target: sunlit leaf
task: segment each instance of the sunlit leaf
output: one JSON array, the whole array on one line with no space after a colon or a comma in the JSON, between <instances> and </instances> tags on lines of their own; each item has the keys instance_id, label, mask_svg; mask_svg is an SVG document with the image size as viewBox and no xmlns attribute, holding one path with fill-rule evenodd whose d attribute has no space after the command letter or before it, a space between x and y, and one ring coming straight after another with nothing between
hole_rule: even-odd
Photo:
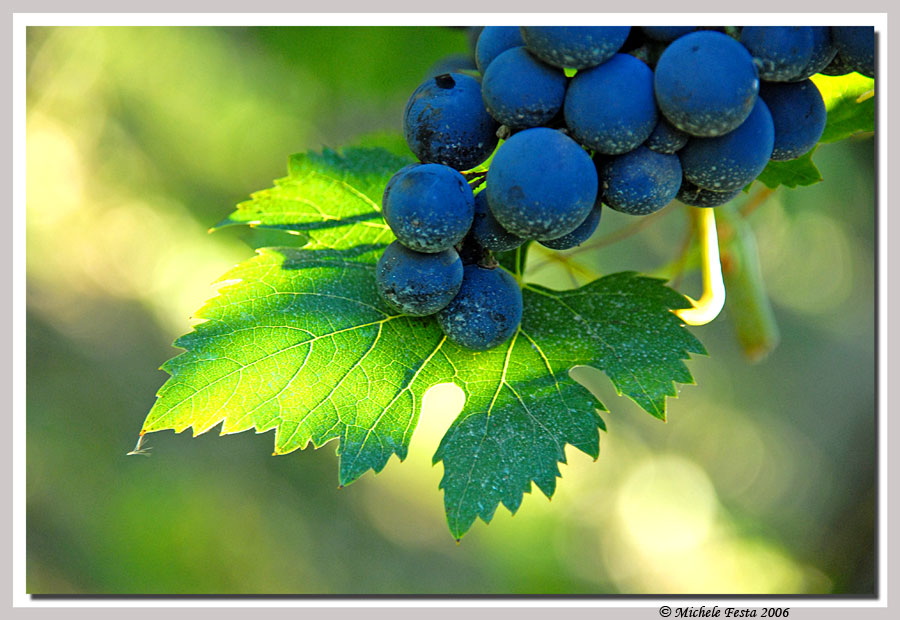
<instances>
[{"instance_id":1,"label":"sunlit leaf","mask_svg":"<svg viewBox=\"0 0 900 620\"><path fill-rule=\"evenodd\" d=\"M532 285L524 287L525 312L520 330L507 343L488 352L470 352L447 341L433 319L397 315L381 302L374 285L374 265L392 235L381 218L379 199L386 181L406 160L379 149L350 149L292 157L288 176L242 205L223 225L245 224L299 232L309 238L305 247L266 248L222 277L217 295L195 314L204 321L175 343L186 351L163 365L170 374L146 420L142 432L192 429L195 435L221 424L221 433L275 430L275 452L281 454L338 439L340 483L349 484L370 469L380 472L393 454L403 459L416 426L424 393L438 383L454 382L466 393L465 407L441 443L434 460L444 465L445 504L451 532L459 538L478 517L489 521L500 502L514 512L533 481L548 497L553 492L567 443L596 458L604 406L568 374L575 365L591 365L604 371L618 391L658 418L665 419L667 397L677 393L675 384L693 382L683 360L705 350L670 310L687 306L687 300L657 280L626 272L605 277L576 290L558 292ZM513 257L503 262L513 269L519 263Z\"/></svg>"},{"instance_id":2,"label":"sunlit leaf","mask_svg":"<svg viewBox=\"0 0 900 620\"><path fill-rule=\"evenodd\" d=\"M842 76L828 76L817 74L811 78L823 96L828 116L825 130L820 140L821 144L838 141L860 132L874 132L874 79L863 76L857 73Z\"/></svg>"}]
</instances>

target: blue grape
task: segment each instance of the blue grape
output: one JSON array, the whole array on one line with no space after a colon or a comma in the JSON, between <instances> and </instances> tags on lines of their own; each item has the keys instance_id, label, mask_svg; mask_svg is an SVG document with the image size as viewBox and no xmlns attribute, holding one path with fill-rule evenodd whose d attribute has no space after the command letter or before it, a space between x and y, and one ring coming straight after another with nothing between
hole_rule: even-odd
<instances>
[{"instance_id":1,"label":"blue grape","mask_svg":"<svg viewBox=\"0 0 900 620\"><path fill-rule=\"evenodd\" d=\"M743 124L733 131L723 136L711 138L692 138L679 153L685 177L695 184L706 189L725 192L741 188L755 179L763 170L771 157L774 146L774 127L772 116L763 100L758 98L751 114Z\"/></svg>"},{"instance_id":2,"label":"blue grape","mask_svg":"<svg viewBox=\"0 0 900 620\"><path fill-rule=\"evenodd\" d=\"M511 128L524 128L542 125L553 119L562 107L566 93L567 79L562 71L535 58L522 46L506 50L496 57L485 72L482 83L482 95L485 107L497 121Z\"/></svg>"},{"instance_id":3,"label":"blue grape","mask_svg":"<svg viewBox=\"0 0 900 620\"><path fill-rule=\"evenodd\" d=\"M598 199L585 221L574 230L566 235L555 239L544 240L539 242L546 247L558 250L565 250L574 248L580 245L590 238L596 230L600 221L602 213L602 203Z\"/></svg>"},{"instance_id":4,"label":"blue grape","mask_svg":"<svg viewBox=\"0 0 900 620\"><path fill-rule=\"evenodd\" d=\"M697 31L683 36L671 43L662 54L656 66L654 83L657 102L661 111L672 124L691 135L709 137L723 135L736 128L749 116L757 99L759 86L757 70L752 57L746 48L729 36L715 31Z\"/></svg>"},{"instance_id":5,"label":"blue grape","mask_svg":"<svg viewBox=\"0 0 900 620\"><path fill-rule=\"evenodd\" d=\"M407 103L404 114L404 132L407 144L421 162L443 164L459 170L466 170L476 166L488 158L496 146L498 124L483 107L480 82L471 76L457 73L449 73L427 80L417 88Z\"/></svg>"},{"instance_id":6,"label":"blue grape","mask_svg":"<svg viewBox=\"0 0 900 620\"><path fill-rule=\"evenodd\" d=\"M420 252L439 252L450 248L463 239L472 222L474 211L474 199L473 192L463 176L452 168L438 164L425 164L406 169L393 184L387 196L383 210L386 221L400 242L408 248Z\"/></svg>"},{"instance_id":7,"label":"blue grape","mask_svg":"<svg viewBox=\"0 0 900 620\"><path fill-rule=\"evenodd\" d=\"M461 288L463 277L463 264L457 252L452 248L435 253L421 253L408 249L396 240L388 246L376 265L376 284L379 292L388 305L396 311L415 316L426 316L437 312L448 305Z\"/></svg>"},{"instance_id":8,"label":"blue grape","mask_svg":"<svg viewBox=\"0 0 900 620\"><path fill-rule=\"evenodd\" d=\"M821 72L832 62L836 55L837 49L834 45L830 27L817 27L811 27L813 38L813 49L810 61L800 74L795 77L793 81L801 81L817 73Z\"/></svg>"},{"instance_id":9,"label":"blue grape","mask_svg":"<svg viewBox=\"0 0 900 620\"><path fill-rule=\"evenodd\" d=\"M653 131L644 144L650 149L660 153L669 154L675 153L685 146L690 138L689 134L683 132L675 127L664 117L660 116Z\"/></svg>"},{"instance_id":10,"label":"blue grape","mask_svg":"<svg viewBox=\"0 0 900 620\"><path fill-rule=\"evenodd\" d=\"M514 277L501 268L489 269L474 264L465 266L462 285L458 293L448 305L437 314L439 324L444 333L451 342L471 350L482 351L493 348L509 339L517 329L521 321L523 309L522 293Z\"/></svg>"},{"instance_id":11,"label":"blue grape","mask_svg":"<svg viewBox=\"0 0 900 620\"><path fill-rule=\"evenodd\" d=\"M526 26L521 28L522 37L529 50L546 62L557 67L583 69L599 65L613 56L624 44L630 32L630 26L575 26L571 27L549 26Z\"/></svg>"},{"instance_id":12,"label":"blue grape","mask_svg":"<svg viewBox=\"0 0 900 620\"><path fill-rule=\"evenodd\" d=\"M473 222L470 231L470 235L482 247L490 251L499 252L512 250L524 243L525 239L512 234L501 226L491 212L488 206L486 191L481 191L475 198L475 205Z\"/></svg>"},{"instance_id":13,"label":"blue grape","mask_svg":"<svg viewBox=\"0 0 900 620\"><path fill-rule=\"evenodd\" d=\"M476 48L475 59L478 71L484 74L491 62L503 52L514 47L523 46L524 42L521 36L520 28L516 26L487 26L480 34Z\"/></svg>"},{"instance_id":14,"label":"blue grape","mask_svg":"<svg viewBox=\"0 0 900 620\"><path fill-rule=\"evenodd\" d=\"M798 158L814 147L823 133L826 122L826 110L822 97L814 83L808 79L801 82L785 83L762 83L760 96L766 104L772 116L775 137L771 160L782 161Z\"/></svg>"},{"instance_id":15,"label":"blue grape","mask_svg":"<svg viewBox=\"0 0 900 620\"><path fill-rule=\"evenodd\" d=\"M615 210L633 215L646 215L661 209L675 199L682 180L682 169L678 155L657 153L644 146L640 146L632 152L610 158L601 164L600 177L603 190L603 202Z\"/></svg>"},{"instance_id":16,"label":"blue grape","mask_svg":"<svg viewBox=\"0 0 900 620\"><path fill-rule=\"evenodd\" d=\"M742 192L741 188L725 192L720 192L708 190L697 186L686 179L683 179L681 186L676 197L677 200L685 204L697 207L709 208L721 205L730 201L736 197Z\"/></svg>"},{"instance_id":17,"label":"blue grape","mask_svg":"<svg viewBox=\"0 0 900 620\"><path fill-rule=\"evenodd\" d=\"M429 67L425 74L426 79L433 78L439 75L464 71L472 71L476 70L476 64L471 55L457 53L450 54L438 60Z\"/></svg>"},{"instance_id":18,"label":"blue grape","mask_svg":"<svg viewBox=\"0 0 900 620\"><path fill-rule=\"evenodd\" d=\"M657 41L670 42L680 37L696 30L697 26L641 26L641 30L650 38Z\"/></svg>"},{"instance_id":19,"label":"blue grape","mask_svg":"<svg viewBox=\"0 0 900 620\"><path fill-rule=\"evenodd\" d=\"M590 157L575 141L558 131L544 127L527 129L515 134L500 146L493 158L486 180L487 199L491 212L503 228L516 235L528 239L553 239L571 232L586 218L597 196L598 182L596 171Z\"/></svg>"},{"instance_id":20,"label":"blue grape","mask_svg":"<svg viewBox=\"0 0 900 620\"><path fill-rule=\"evenodd\" d=\"M386 219L389 200L389 195L393 187L402 176L409 170L423 164L415 163L404 166L391 177L386 185L382 198L382 214Z\"/></svg>"},{"instance_id":21,"label":"blue grape","mask_svg":"<svg viewBox=\"0 0 900 620\"><path fill-rule=\"evenodd\" d=\"M564 113L567 126L577 141L601 153L608 154L618 154L630 151L644 142L651 134L657 122L657 110L654 98L653 72L644 62L628 54L616 54L602 65L579 72L572 80L565 97Z\"/></svg>"},{"instance_id":22,"label":"blue grape","mask_svg":"<svg viewBox=\"0 0 900 620\"><path fill-rule=\"evenodd\" d=\"M757 64L760 80L785 82L796 79L811 62L813 53L813 29L808 26L748 26L743 28L740 41L750 52Z\"/></svg>"},{"instance_id":23,"label":"blue grape","mask_svg":"<svg viewBox=\"0 0 900 620\"><path fill-rule=\"evenodd\" d=\"M875 67L875 39L874 28L870 26L849 26L845 27L832 27L831 30L834 44L844 63L856 71L867 77L874 77Z\"/></svg>"}]
</instances>

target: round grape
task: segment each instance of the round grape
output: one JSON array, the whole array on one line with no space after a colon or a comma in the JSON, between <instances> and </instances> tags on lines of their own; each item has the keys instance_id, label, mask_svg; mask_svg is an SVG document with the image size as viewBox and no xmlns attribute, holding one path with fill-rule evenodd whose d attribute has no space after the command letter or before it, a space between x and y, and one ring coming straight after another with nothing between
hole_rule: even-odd
<instances>
[{"instance_id":1,"label":"round grape","mask_svg":"<svg viewBox=\"0 0 900 620\"><path fill-rule=\"evenodd\" d=\"M830 27L818 27L811 27L813 35L813 49L810 61L800 74L795 77L793 81L801 81L815 74L823 71L834 59L838 50L834 45Z\"/></svg>"},{"instance_id":2,"label":"round grape","mask_svg":"<svg viewBox=\"0 0 900 620\"><path fill-rule=\"evenodd\" d=\"M650 136L657 122L657 110L654 98L653 73L644 62L628 54L617 54L601 65L580 72L572 79L565 97L564 113L567 126L576 140L594 150L606 154L619 154L633 150Z\"/></svg>"},{"instance_id":3,"label":"round grape","mask_svg":"<svg viewBox=\"0 0 900 620\"><path fill-rule=\"evenodd\" d=\"M521 36L520 28L515 26L487 26L480 34L476 48L475 59L478 71L484 74L491 62L503 52L514 47L523 46L524 42Z\"/></svg>"},{"instance_id":4,"label":"round grape","mask_svg":"<svg viewBox=\"0 0 900 620\"><path fill-rule=\"evenodd\" d=\"M376 265L376 284L379 292L388 305L395 310L408 315L419 316L434 314L448 305L459 291L463 281L463 265L457 252L452 248L436 253L426 254L410 250L395 240L388 246Z\"/></svg>"},{"instance_id":5,"label":"round grape","mask_svg":"<svg viewBox=\"0 0 900 620\"><path fill-rule=\"evenodd\" d=\"M813 53L813 29L808 26L748 26L743 28L740 41L750 52L757 64L760 79L768 81L790 81L797 78L811 62Z\"/></svg>"},{"instance_id":6,"label":"round grape","mask_svg":"<svg viewBox=\"0 0 900 620\"><path fill-rule=\"evenodd\" d=\"M383 210L386 221L400 242L408 248L420 252L439 252L450 248L463 239L472 223L474 211L474 197L470 186L459 172L449 167L438 164L423 164L409 169L400 175L388 192Z\"/></svg>"},{"instance_id":7,"label":"round grape","mask_svg":"<svg viewBox=\"0 0 900 620\"><path fill-rule=\"evenodd\" d=\"M547 128L532 128L513 134L496 152L486 178L487 199L491 212L503 228L516 235L528 239L553 239L571 232L586 218L597 196L598 182L596 171L589 155L575 141L558 131Z\"/></svg>"},{"instance_id":8,"label":"round grape","mask_svg":"<svg viewBox=\"0 0 900 620\"><path fill-rule=\"evenodd\" d=\"M725 192L740 189L755 179L763 170L771 157L774 146L774 126L771 114L762 99L758 99L751 114L743 124L733 131L722 136L711 138L692 138L679 153L685 177L695 184L706 189Z\"/></svg>"},{"instance_id":9,"label":"round grape","mask_svg":"<svg viewBox=\"0 0 900 620\"><path fill-rule=\"evenodd\" d=\"M831 30L834 44L844 63L863 75L869 77L874 77L875 67L875 41L874 26L847 26L845 27L832 27Z\"/></svg>"},{"instance_id":10,"label":"round grape","mask_svg":"<svg viewBox=\"0 0 900 620\"><path fill-rule=\"evenodd\" d=\"M692 135L709 137L723 135L736 128L748 117L758 96L759 82L756 67L748 50L728 35L713 31L697 31L683 36L671 43L662 54L656 66L654 83L657 102L662 113L678 128Z\"/></svg>"},{"instance_id":11,"label":"round grape","mask_svg":"<svg viewBox=\"0 0 900 620\"><path fill-rule=\"evenodd\" d=\"M485 107L497 121L511 128L524 128L542 125L553 119L562 107L566 94L567 78L561 70L546 64L531 55L525 48L520 46L506 50L496 57L485 72L482 83L482 95Z\"/></svg>"},{"instance_id":12,"label":"round grape","mask_svg":"<svg viewBox=\"0 0 900 620\"><path fill-rule=\"evenodd\" d=\"M409 170L423 164L415 163L405 166L395 173L389 180L385 188L382 199L382 215L387 219L387 206L389 202L389 195L393 187L402 176Z\"/></svg>"},{"instance_id":13,"label":"round grape","mask_svg":"<svg viewBox=\"0 0 900 620\"><path fill-rule=\"evenodd\" d=\"M603 202L615 210L633 215L646 215L661 209L675 199L682 180L682 168L677 155L657 153L642 145L631 152L610 158L602 164L600 178L603 190Z\"/></svg>"},{"instance_id":14,"label":"round grape","mask_svg":"<svg viewBox=\"0 0 900 620\"><path fill-rule=\"evenodd\" d=\"M481 85L475 78L460 73L451 73L437 76L428 80L418 87L407 103L404 114L404 132L407 144L421 162L443 164L458 170L469 170L488 158L496 146L498 139L496 135L498 124L484 108L481 96Z\"/></svg>"},{"instance_id":15,"label":"round grape","mask_svg":"<svg viewBox=\"0 0 900 620\"><path fill-rule=\"evenodd\" d=\"M599 65L613 56L624 44L630 31L629 26L577 26L571 27L549 26L529 26L521 28L522 37L529 50L546 62L557 67L583 69Z\"/></svg>"},{"instance_id":16,"label":"round grape","mask_svg":"<svg viewBox=\"0 0 900 620\"><path fill-rule=\"evenodd\" d=\"M782 161L798 158L814 147L823 133L826 122L826 110L822 97L814 83L808 79L801 82L787 83L762 83L760 96L766 104L772 116L775 137L771 160Z\"/></svg>"},{"instance_id":17,"label":"round grape","mask_svg":"<svg viewBox=\"0 0 900 620\"><path fill-rule=\"evenodd\" d=\"M437 314L439 325L449 340L460 346L477 351L484 351L495 347L509 339L517 329L521 321L523 309L522 293L514 277L501 268L491 269L472 264L464 267L462 286L451 302Z\"/></svg>"}]
</instances>

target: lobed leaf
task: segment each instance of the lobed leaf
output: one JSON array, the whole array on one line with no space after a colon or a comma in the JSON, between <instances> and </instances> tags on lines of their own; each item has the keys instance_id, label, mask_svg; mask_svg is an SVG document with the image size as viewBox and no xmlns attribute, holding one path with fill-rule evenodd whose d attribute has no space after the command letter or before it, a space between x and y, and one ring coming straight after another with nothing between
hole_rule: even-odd
<instances>
[{"instance_id":1,"label":"lobed leaf","mask_svg":"<svg viewBox=\"0 0 900 620\"><path fill-rule=\"evenodd\" d=\"M374 285L375 263L392 236L381 218L379 199L388 178L407 161L380 149L349 149L291 157L288 176L242 205L222 225L248 225L300 232L308 237L305 247L265 248L223 276L216 295L195 314L205 321L174 343L186 351L162 366L170 374L146 420L142 432L192 429L195 435L221 424L221 433L273 430L276 455L338 439L339 480L346 485L370 470L381 471L392 456L404 459L417 422L424 393L437 383L454 382L463 389L467 402L433 457L445 467L441 483L451 532L459 538L478 517L488 522L500 503L515 512L532 483L550 497L568 444L596 458L604 406L568 374L573 365L592 365L604 371L618 390L655 416L665 420L666 396L676 396L675 384L693 382L683 360L705 350L670 310L688 306L686 299L657 280L630 273L609 275L576 290L559 292L532 285L524 287L525 310L521 327L508 343L488 352L471 352L446 341L434 319L396 315L381 301ZM512 269L521 268L523 249L501 259Z\"/></svg>"}]
</instances>

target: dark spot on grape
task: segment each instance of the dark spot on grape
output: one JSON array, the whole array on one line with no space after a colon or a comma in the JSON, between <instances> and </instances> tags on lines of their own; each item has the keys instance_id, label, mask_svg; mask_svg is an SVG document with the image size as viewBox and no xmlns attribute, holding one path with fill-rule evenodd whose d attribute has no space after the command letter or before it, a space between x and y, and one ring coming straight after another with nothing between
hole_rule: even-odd
<instances>
[{"instance_id":1,"label":"dark spot on grape","mask_svg":"<svg viewBox=\"0 0 900 620\"><path fill-rule=\"evenodd\" d=\"M434 77L437 86L443 89L452 89L456 84L454 78L449 74L442 74Z\"/></svg>"}]
</instances>

